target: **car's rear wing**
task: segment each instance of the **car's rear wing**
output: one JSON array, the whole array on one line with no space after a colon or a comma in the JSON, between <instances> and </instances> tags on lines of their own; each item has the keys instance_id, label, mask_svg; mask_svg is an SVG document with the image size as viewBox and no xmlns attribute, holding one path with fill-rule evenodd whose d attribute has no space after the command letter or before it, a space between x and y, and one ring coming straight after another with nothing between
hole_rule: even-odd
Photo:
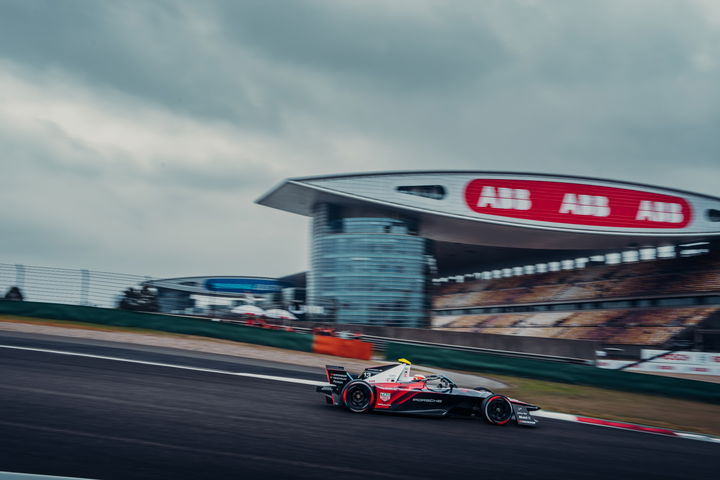
<instances>
[{"instance_id":1,"label":"car's rear wing","mask_svg":"<svg viewBox=\"0 0 720 480\"><path fill-rule=\"evenodd\" d=\"M337 392L340 392L345 385L346 384L353 379L352 375L346 371L344 367L340 366L334 366L326 365L326 374L328 382L333 385L333 389Z\"/></svg>"}]
</instances>

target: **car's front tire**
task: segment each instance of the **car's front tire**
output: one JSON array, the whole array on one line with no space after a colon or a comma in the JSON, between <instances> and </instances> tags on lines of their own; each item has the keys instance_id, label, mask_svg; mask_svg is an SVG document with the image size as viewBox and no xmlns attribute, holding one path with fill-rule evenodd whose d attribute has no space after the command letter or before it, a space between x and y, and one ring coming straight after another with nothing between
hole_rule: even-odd
<instances>
[{"instance_id":1,"label":"car's front tire","mask_svg":"<svg viewBox=\"0 0 720 480\"><path fill-rule=\"evenodd\" d=\"M504 425L510 422L513 416L514 412L512 405L509 399L502 395L493 395L483 400L481 408L484 418L490 423L496 425Z\"/></svg>"},{"instance_id":2,"label":"car's front tire","mask_svg":"<svg viewBox=\"0 0 720 480\"><path fill-rule=\"evenodd\" d=\"M366 382L361 380L356 380L348 383L344 388L342 394L343 403L348 410L355 413L366 413L373 409L375 397L375 392L372 386Z\"/></svg>"}]
</instances>

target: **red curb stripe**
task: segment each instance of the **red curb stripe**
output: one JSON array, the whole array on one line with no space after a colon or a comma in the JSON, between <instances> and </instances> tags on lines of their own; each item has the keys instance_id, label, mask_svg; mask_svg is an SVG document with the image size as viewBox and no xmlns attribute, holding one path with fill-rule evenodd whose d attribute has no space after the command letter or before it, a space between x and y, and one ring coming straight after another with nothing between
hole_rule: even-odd
<instances>
[{"instance_id":1,"label":"red curb stripe","mask_svg":"<svg viewBox=\"0 0 720 480\"><path fill-rule=\"evenodd\" d=\"M639 425L598 419L586 417L576 417L578 422L579 422L612 427L632 430L672 436L678 436L674 431L667 429Z\"/></svg>"}]
</instances>

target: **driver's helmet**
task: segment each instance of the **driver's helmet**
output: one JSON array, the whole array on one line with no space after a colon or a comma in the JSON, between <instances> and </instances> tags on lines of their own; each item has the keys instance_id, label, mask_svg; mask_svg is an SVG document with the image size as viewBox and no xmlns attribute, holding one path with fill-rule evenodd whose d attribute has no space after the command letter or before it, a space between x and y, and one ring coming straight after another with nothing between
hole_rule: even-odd
<instances>
[{"instance_id":1,"label":"driver's helmet","mask_svg":"<svg viewBox=\"0 0 720 480\"><path fill-rule=\"evenodd\" d=\"M416 375L413 377L413 381L420 381L425 380L425 376L423 375Z\"/></svg>"}]
</instances>

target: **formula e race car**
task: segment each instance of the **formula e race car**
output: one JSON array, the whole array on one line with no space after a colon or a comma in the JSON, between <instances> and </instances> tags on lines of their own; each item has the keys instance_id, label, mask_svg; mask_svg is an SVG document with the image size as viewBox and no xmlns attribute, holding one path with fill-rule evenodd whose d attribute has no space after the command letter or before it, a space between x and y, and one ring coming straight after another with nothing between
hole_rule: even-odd
<instances>
[{"instance_id":1,"label":"formula e race car","mask_svg":"<svg viewBox=\"0 0 720 480\"><path fill-rule=\"evenodd\" d=\"M481 417L491 424L504 425L513 420L519 425L530 426L537 425L537 420L528 412L538 410L540 407L501 395L481 387L470 389L458 387L454 382L444 375L410 375L411 363L404 359L399 359L398 363L368 368L355 377L339 366L325 366L328 383L317 387L316 391L324 394L327 404L344 406L352 412L359 413L378 411L434 416L460 415Z\"/></svg>"}]
</instances>

